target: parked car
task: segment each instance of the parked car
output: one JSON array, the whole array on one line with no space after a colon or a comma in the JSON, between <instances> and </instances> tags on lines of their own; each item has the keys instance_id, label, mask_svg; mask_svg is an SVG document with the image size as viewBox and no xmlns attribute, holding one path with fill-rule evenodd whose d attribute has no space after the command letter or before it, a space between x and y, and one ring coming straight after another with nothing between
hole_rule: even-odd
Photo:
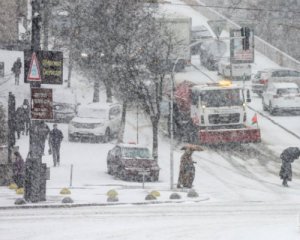
<instances>
[{"instance_id":1,"label":"parked car","mask_svg":"<svg viewBox=\"0 0 300 240\"><path fill-rule=\"evenodd\" d=\"M70 89L68 88L61 88L55 87L57 88L53 88L53 100L54 98L53 105L53 121L58 122L68 123L76 116L78 105L76 94Z\"/></svg>"},{"instance_id":2,"label":"parked car","mask_svg":"<svg viewBox=\"0 0 300 240\"><path fill-rule=\"evenodd\" d=\"M114 148L109 151L107 157L107 169L109 174L116 176L123 180L134 181L140 181L144 178L145 181L158 181L159 177L159 171L160 169L156 160L153 159L148 148L144 147L134 144L117 144Z\"/></svg>"},{"instance_id":3,"label":"parked car","mask_svg":"<svg viewBox=\"0 0 300 240\"><path fill-rule=\"evenodd\" d=\"M262 100L263 110L265 111L269 111L271 115L278 111L299 111L300 109L300 91L298 85L295 83L279 82L273 83L275 82L270 82L268 85L267 89L263 92L262 96Z\"/></svg>"},{"instance_id":4,"label":"parked car","mask_svg":"<svg viewBox=\"0 0 300 240\"><path fill-rule=\"evenodd\" d=\"M283 68L279 68L273 69L274 68L270 68L268 69L264 69L260 71L257 72L257 73L252 80L252 91L260 96L269 83L267 82L294 82L298 84L299 87L300 85L300 72L294 69Z\"/></svg>"},{"instance_id":5,"label":"parked car","mask_svg":"<svg viewBox=\"0 0 300 240\"><path fill-rule=\"evenodd\" d=\"M252 86L252 92L257 94L257 95L261 97L264 87L266 83L265 82L264 75L268 74L266 70L259 70L261 71L257 71L257 72L253 77L251 80Z\"/></svg>"},{"instance_id":6,"label":"parked car","mask_svg":"<svg viewBox=\"0 0 300 240\"><path fill-rule=\"evenodd\" d=\"M70 121L68 128L68 133L69 141L88 139L98 142L102 141L107 142L118 132L121 120L121 105L116 103L90 103L90 104L79 106L77 116Z\"/></svg>"},{"instance_id":7,"label":"parked car","mask_svg":"<svg viewBox=\"0 0 300 240\"><path fill-rule=\"evenodd\" d=\"M242 80L250 80L251 76L251 64L230 64L230 62L228 61L223 61L221 60L218 65L218 73L224 77L233 80L231 81Z\"/></svg>"},{"instance_id":8,"label":"parked car","mask_svg":"<svg viewBox=\"0 0 300 240\"><path fill-rule=\"evenodd\" d=\"M198 41L203 40L203 42L207 40L208 39L212 39L213 37L211 33L208 29L208 28L203 25L200 25L192 27L191 36L191 43L197 42ZM200 52L200 45L202 44L198 44L198 45L191 47L191 53L192 55L199 54Z\"/></svg>"},{"instance_id":9,"label":"parked car","mask_svg":"<svg viewBox=\"0 0 300 240\"><path fill-rule=\"evenodd\" d=\"M200 49L200 58L201 64L209 70L214 71L218 70L218 65L219 61L223 58L226 52L226 47L227 49L226 43L223 41L212 39L213 40L206 41L201 44Z\"/></svg>"}]
</instances>

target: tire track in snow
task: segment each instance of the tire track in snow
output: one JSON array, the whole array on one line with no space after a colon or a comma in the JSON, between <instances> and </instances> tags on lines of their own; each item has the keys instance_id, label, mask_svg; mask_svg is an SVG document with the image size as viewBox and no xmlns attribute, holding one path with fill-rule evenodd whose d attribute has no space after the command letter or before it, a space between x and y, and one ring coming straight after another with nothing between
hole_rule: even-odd
<instances>
[{"instance_id":1,"label":"tire track in snow","mask_svg":"<svg viewBox=\"0 0 300 240\"><path fill-rule=\"evenodd\" d=\"M250 106L248 106L248 108L257 113L264 118L268 120L272 123L280 128L291 135L295 137L299 140L300 140L300 136L296 134L292 131L280 124L270 117L268 116L264 113L258 110L257 110Z\"/></svg>"}]
</instances>

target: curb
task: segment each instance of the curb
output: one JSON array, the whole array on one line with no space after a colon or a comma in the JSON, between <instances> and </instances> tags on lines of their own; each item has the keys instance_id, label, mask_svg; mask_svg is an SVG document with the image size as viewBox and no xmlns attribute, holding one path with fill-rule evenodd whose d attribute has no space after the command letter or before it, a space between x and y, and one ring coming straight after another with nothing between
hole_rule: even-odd
<instances>
[{"instance_id":1,"label":"curb","mask_svg":"<svg viewBox=\"0 0 300 240\"><path fill-rule=\"evenodd\" d=\"M69 208L90 207L102 207L111 206L132 205L145 205L162 204L177 203L193 202L195 203L209 200L211 198L208 197L196 200L192 200L186 201L188 200L174 201L169 200L167 201L155 201L143 202L123 203L93 203L73 204L67 204L39 205L32 205L12 206L0 206L0 210L24 209L41 209L58 208L56 209L63 208Z\"/></svg>"}]
</instances>

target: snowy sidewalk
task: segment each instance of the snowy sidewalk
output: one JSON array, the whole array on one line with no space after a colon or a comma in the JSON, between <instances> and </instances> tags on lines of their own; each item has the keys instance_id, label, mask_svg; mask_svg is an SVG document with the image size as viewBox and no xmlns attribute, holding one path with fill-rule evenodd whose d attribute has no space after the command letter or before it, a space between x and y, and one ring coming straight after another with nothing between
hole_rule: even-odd
<instances>
[{"instance_id":1,"label":"snowy sidewalk","mask_svg":"<svg viewBox=\"0 0 300 240\"><path fill-rule=\"evenodd\" d=\"M46 201L35 203L28 203L21 206L28 207L64 207L66 204L62 203L62 199L68 196L72 198L75 203L66 205L71 206L69 205L80 206L102 206L107 205L130 204L138 204L161 203L172 203L195 202L205 201L209 199L209 197L204 195L200 195L194 198L187 197L187 190L173 190L152 188L151 186L146 186L142 189L142 185L137 183L135 186L123 185L105 185L69 188L72 194L66 195L60 194L61 189L55 188L47 188ZM0 187L0 209L14 207L16 207L15 200L24 196L17 194L15 190L10 189L7 187ZM107 202L107 191L114 189L118 194L119 202ZM145 200L145 197L153 191L159 192L159 195L156 200ZM175 192L180 195L181 199L174 199L170 200L170 195Z\"/></svg>"}]
</instances>

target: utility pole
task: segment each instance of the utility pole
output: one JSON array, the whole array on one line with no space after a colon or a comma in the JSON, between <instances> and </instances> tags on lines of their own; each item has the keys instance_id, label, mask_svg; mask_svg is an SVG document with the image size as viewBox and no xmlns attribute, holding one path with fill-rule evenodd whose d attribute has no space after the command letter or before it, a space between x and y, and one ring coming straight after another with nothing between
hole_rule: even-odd
<instances>
[{"instance_id":1,"label":"utility pole","mask_svg":"<svg viewBox=\"0 0 300 240\"><path fill-rule=\"evenodd\" d=\"M15 119L15 96L10 92L9 91L8 106L8 163L11 164L12 162L11 155L12 157L12 151L16 141L15 138L15 123L14 125Z\"/></svg>"},{"instance_id":2,"label":"utility pole","mask_svg":"<svg viewBox=\"0 0 300 240\"><path fill-rule=\"evenodd\" d=\"M32 52L36 52L40 50L41 50L40 44L41 36L40 38L41 26L41 14L40 9L41 11L40 4L40 0L32 0L31 5L32 3L32 31L31 44L31 48ZM30 139L30 146L29 153L34 157L39 154L37 154L36 144L34 140L36 137L32 132L29 137ZM42 85L38 82L30 82L30 88L40 88L41 86ZM36 120L31 120L31 127L33 130L36 126Z\"/></svg>"},{"instance_id":3,"label":"utility pole","mask_svg":"<svg viewBox=\"0 0 300 240\"><path fill-rule=\"evenodd\" d=\"M45 195L46 195L45 185L45 181L43 180L45 172L44 168L42 164L42 154L40 151L40 147L39 125L39 121L31 119L31 122L29 138L29 151L28 156L26 160L25 181L24 197L26 201L33 202L45 201L46 199ZM31 48L32 52L36 52L41 50L40 44L41 36L40 38L41 22L41 5L40 0L31 0L32 8L32 27ZM40 88L41 83L37 82L30 82L30 88Z\"/></svg>"},{"instance_id":4,"label":"utility pole","mask_svg":"<svg viewBox=\"0 0 300 240\"><path fill-rule=\"evenodd\" d=\"M49 0L42 0L43 12L43 50L48 50L49 31L49 22L50 8L51 0L49 3Z\"/></svg>"}]
</instances>

